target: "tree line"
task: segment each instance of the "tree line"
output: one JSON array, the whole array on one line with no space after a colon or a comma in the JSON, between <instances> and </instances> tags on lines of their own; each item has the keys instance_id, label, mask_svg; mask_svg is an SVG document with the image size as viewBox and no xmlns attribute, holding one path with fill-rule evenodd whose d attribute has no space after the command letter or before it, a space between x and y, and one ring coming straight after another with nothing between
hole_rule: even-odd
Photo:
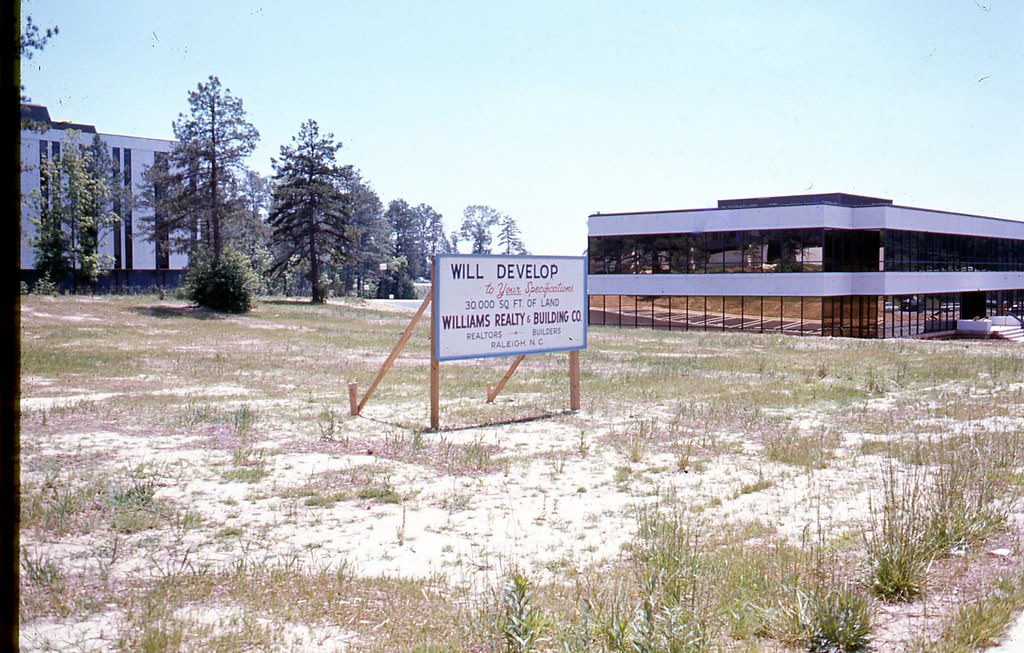
<instances>
[{"instance_id":1,"label":"tree line","mask_svg":"<svg viewBox=\"0 0 1024 653\"><path fill-rule=\"evenodd\" d=\"M120 222L118 207L137 206L149 209L139 227L164 261L171 251L188 254L189 264L184 286L195 302L224 310L248 310L254 294L308 295L314 303L323 303L330 294L388 297L414 297L414 281L428 278L434 255L457 252L461 243L472 253L527 254L516 220L489 206L466 206L460 227L446 234L441 214L426 204L411 205L402 198L384 204L356 167L339 161L342 143L312 119L305 120L291 139L272 160L273 175L265 178L246 165L261 136L248 119L241 99L232 95L214 75L188 93L188 108L171 124L176 141L168 153L159 153L151 167L144 171L145 189L136 197L118 181L116 169L98 136L91 145L81 145L72 133L63 145L59 156L40 164L41 190L33 195L36 235L33 243L39 275L53 284L71 279L75 290L92 285L112 262L99 255L99 234ZM233 296L225 302L216 297L225 292Z\"/></svg>"}]
</instances>

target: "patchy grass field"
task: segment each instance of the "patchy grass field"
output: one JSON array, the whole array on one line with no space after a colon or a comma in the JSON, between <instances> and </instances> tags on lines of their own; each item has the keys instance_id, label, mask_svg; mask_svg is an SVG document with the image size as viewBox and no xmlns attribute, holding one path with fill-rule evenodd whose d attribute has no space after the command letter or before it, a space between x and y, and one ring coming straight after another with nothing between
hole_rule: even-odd
<instances>
[{"instance_id":1,"label":"patchy grass field","mask_svg":"<svg viewBox=\"0 0 1024 653\"><path fill-rule=\"evenodd\" d=\"M348 416L348 382L366 389L411 313L353 299L317 306L286 299L262 301L250 315L225 317L153 297L27 297L22 302L22 651L130 651L800 651L974 651L993 643L1024 605L1022 550L1024 466L1024 348L1009 343L846 340L729 333L671 333L593 328L582 361L582 411L569 414L566 355L530 356L493 405L483 401L511 360L488 359L442 365L441 432L429 432L427 328L421 327L359 419Z\"/></svg>"}]
</instances>

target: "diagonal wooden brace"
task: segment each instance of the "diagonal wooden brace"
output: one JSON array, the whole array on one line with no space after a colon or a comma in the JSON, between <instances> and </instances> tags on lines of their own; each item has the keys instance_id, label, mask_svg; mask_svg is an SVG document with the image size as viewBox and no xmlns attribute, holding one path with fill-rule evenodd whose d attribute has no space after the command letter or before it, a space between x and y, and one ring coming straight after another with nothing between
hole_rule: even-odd
<instances>
[{"instance_id":1,"label":"diagonal wooden brace","mask_svg":"<svg viewBox=\"0 0 1024 653\"><path fill-rule=\"evenodd\" d=\"M351 400L354 395L353 389L350 384L350 413L354 416L359 415L364 407L411 337L415 327L433 298L433 292L429 292L426 296L397 343L384 363L362 399L356 406Z\"/></svg>"},{"instance_id":2,"label":"diagonal wooden brace","mask_svg":"<svg viewBox=\"0 0 1024 653\"><path fill-rule=\"evenodd\" d=\"M488 388L487 403L492 403L505 386L520 364L524 360L526 356L524 353L515 358L509 369L499 383L496 388L492 389Z\"/></svg>"}]
</instances>

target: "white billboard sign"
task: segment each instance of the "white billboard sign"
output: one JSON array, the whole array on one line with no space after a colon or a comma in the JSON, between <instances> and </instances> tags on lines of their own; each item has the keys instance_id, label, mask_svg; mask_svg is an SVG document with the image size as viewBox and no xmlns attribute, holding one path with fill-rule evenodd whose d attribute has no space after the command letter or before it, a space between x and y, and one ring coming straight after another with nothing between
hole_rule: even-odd
<instances>
[{"instance_id":1,"label":"white billboard sign","mask_svg":"<svg viewBox=\"0 0 1024 653\"><path fill-rule=\"evenodd\" d=\"M586 349L587 329L586 257L505 256L485 255L440 255L435 258L434 276L435 296L433 311L435 356L438 361Z\"/></svg>"}]
</instances>

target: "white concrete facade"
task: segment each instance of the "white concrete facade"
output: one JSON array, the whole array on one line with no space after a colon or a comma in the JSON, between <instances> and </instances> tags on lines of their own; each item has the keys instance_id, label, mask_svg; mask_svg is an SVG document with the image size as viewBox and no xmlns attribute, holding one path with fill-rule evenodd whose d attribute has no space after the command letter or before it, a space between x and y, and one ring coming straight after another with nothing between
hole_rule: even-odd
<instances>
[{"instance_id":1,"label":"white concrete facade","mask_svg":"<svg viewBox=\"0 0 1024 653\"><path fill-rule=\"evenodd\" d=\"M1019 221L882 204L859 206L800 204L632 213L596 214L588 218L589 237L628 235L695 234L728 231L807 229L925 231L929 233L1001 238L1024 241L1024 221ZM845 272L662 274L590 274L588 280L590 294L650 295L795 296L899 295L1024 289L1024 271L996 272L963 271L953 272L885 272L880 261L879 272Z\"/></svg>"},{"instance_id":2,"label":"white concrete facade","mask_svg":"<svg viewBox=\"0 0 1024 653\"><path fill-rule=\"evenodd\" d=\"M594 214L587 219L589 236L662 234L807 228L818 228L856 230L887 229L1004 238L1024 239L1024 221L1020 221L891 205L851 207L822 204L744 208L717 208L638 213Z\"/></svg>"},{"instance_id":3,"label":"white concrete facade","mask_svg":"<svg viewBox=\"0 0 1024 653\"><path fill-rule=\"evenodd\" d=\"M795 297L805 296L901 295L1024 289L1024 272L861 272L855 273L833 272L805 272L798 273L646 274L592 274L588 276L588 292L593 295L670 295L742 296L747 295Z\"/></svg>"},{"instance_id":4,"label":"white concrete facade","mask_svg":"<svg viewBox=\"0 0 1024 653\"><path fill-rule=\"evenodd\" d=\"M1024 222L894 205L890 200L839 193L722 200L716 208L591 215L588 222L590 320L595 324L676 329L726 328L861 337L903 337L952 330L956 318L1004 314L1024 315Z\"/></svg>"},{"instance_id":5,"label":"white concrete facade","mask_svg":"<svg viewBox=\"0 0 1024 653\"><path fill-rule=\"evenodd\" d=\"M169 153L176 142L171 140L118 135L98 132L93 126L51 122L45 107L31 106L32 116L45 130L22 129L20 149L22 166L21 181L21 223L20 268L24 273L34 271L34 254L32 242L36 231L32 221L35 214L33 195L40 190L40 160L52 157L64 148L70 137L80 146L92 146L94 136L98 135L106 147L106 154L115 158L117 182L131 187L132 197L139 198L143 192L145 171L152 166L158 153ZM152 220L152 210L135 201L129 206L120 206L121 223L112 228L103 230L100 236L100 252L114 262L112 272L122 273L123 279L131 286L131 279L146 279L146 273L154 273L161 270L179 272L187 266L188 260L185 254L170 253L166 268L158 265L155 243L147 239L144 227ZM130 168L130 175L124 175Z\"/></svg>"}]
</instances>

